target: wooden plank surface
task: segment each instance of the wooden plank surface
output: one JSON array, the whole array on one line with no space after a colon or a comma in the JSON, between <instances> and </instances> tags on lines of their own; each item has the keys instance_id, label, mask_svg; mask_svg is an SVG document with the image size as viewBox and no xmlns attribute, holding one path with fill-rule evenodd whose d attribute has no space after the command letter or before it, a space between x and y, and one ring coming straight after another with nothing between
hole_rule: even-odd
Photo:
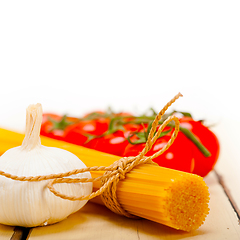
<instances>
[{"instance_id":1,"label":"wooden plank surface","mask_svg":"<svg viewBox=\"0 0 240 240\"><path fill-rule=\"evenodd\" d=\"M14 231L13 235L12 235L10 240L26 240L29 234L30 228L19 227L15 227L14 230Z\"/></svg>"},{"instance_id":2,"label":"wooden plank surface","mask_svg":"<svg viewBox=\"0 0 240 240\"><path fill-rule=\"evenodd\" d=\"M8 226L1 224L0 225L0 240L23 240L27 239L27 238L29 234L30 229L29 228L17 227Z\"/></svg>"},{"instance_id":3,"label":"wooden plank surface","mask_svg":"<svg viewBox=\"0 0 240 240\"><path fill-rule=\"evenodd\" d=\"M89 202L85 207L62 222L52 225L44 227L40 227L32 229L29 240L65 240L100 239L109 239L113 240L128 239L135 240L133 239L149 240L162 239L166 240L183 239L200 239L209 240L216 239L220 240L227 239L235 240L240 239L240 228L238 224L238 218L231 205L214 172L213 172L204 179L209 187L211 196L210 205L210 213L207 218L204 225L197 230L189 233L175 230L157 223L146 220L132 220L115 214L103 206L92 203Z\"/></svg>"},{"instance_id":4,"label":"wooden plank surface","mask_svg":"<svg viewBox=\"0 0 240 240\"><path fill-rule=\"evenodd\" d=\"M239 138L240 134L240 128L236 127L240 125L240 121L232 119L223 119L214 127L214 131L216 132L218 137L220 141L221 149L220 153L220 157L216 165L216 171L218 172L221 183L229 196L232 200L234 207L240 217L240 190L239 192L240 186L240 142Z\"/></svg>"},{"instance_id":5,"label":"wooden plank surface","mask_svg":"<svg viewBox=\"0 0 240 240\"><path fill-rule=\"evenodd\" d=\"M0 224L0 239L3 240L7 240L11 239L12 235L13 237L14 231L14 227L8 226L7 226Z\"/></svg>"}]
</instances>

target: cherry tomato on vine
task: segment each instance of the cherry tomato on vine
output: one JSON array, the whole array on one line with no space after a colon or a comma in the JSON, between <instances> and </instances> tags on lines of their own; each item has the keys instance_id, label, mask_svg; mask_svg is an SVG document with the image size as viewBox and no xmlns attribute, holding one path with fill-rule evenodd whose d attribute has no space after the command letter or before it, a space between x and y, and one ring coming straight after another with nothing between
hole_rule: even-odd
<instances>
[{"instance_id":1,"label":"cherry tomato on vine","mask_svg":"<svg viewBox=\"0 0 240 240\"><path fill-rule=\"evenodd\" d=\"M129 137L130 136L132 132L140 131L144 129L145 126L144 126L140 124L128 123L123 125L124 131L123 130L125 138Z\"/></svg>"},{"instance_id":2,"label":"cherry tomato on vine","mask_svg":"<svg viewBox=\"0 0 240 240\"><path fill-rule=\"evenodd\" d=\"M41 128L40 133L41 135L56 139L60 140L64 140L65 136L66 130L69 126L77 121L78 121L77 118L70 117L57 115L58 114L44 113L43 115Z\"/></svg>"},{"instance_id":3,"label":"cherry tomato on vine","mask_svg":"<svg viewBox=\"0 0 240 240\"><path fill-rule=\"evenodd\" d=\"M108 129L108 122L110 122L106 119L100 119L96 120L88 120L80 121L77 123L67 128L65 136L65 141L79 145L89 147L91 146L90 142L94 142L92 140L96 141L93 138L101 135ZM90 136L93 136L92 139ZM87 140L91 139L90 140L90 141Z\"/></svg>"},{"instance_id":4,"label":"cherry tomato on vine","mask_svg":"<svg viewBox=\"0 0 240 240\"><path fill-rule=\"evenodd\" d=\"M146 115L134 116L130 113L126 112L115 113L111 111L104 112L99 111L89 113L80 118L74 118L52 114L44 114L41 130L41 135L65 141L90 148L100 151L120 156L135 156L139 154L145 146L151 126L152 122L156 114L154 110L152 116ZM177 137L172 145L161 155L152 160L161 166L182 171L195 173L203 177L207 175L212 170L215 165L219 155L219 143L217 137L200 121L195 121L189 113L174 111L164 117L166 117L172 114L179 113L185 117L180 117L180 130ZM164 147L170 139L174 127L174 123L170 123L163 131L160 138L155 142L151 150L146 154L149 156L155 153Z\"/></svg>"},{"instance_id":5,"label":"cherry tomato on vine","mask_svg":"<svg viewBox=\"0 0 240 240\"><path fill-rule=\"evenodd\" d=\"M93 144L91 144L91 148L100 151L119 156L122 156L125 149L128 144L128 141L126 137L125 138L125 133L122 131L119 130L114 133L103 136L99 138L95 138Z\"/></svg>"},{"instance_id":6,"label":"cherry tomato on vine","mask_svg":"<svg viewBox=\"0 0 240 240\"><path fill-rule=\"evenodd\" d=\"M193 150L193 154L195 163L195 165L193 173L194 173L203 177L205 177L214 167L216 163L219 156L220 149L220 145L218 139L214 133L200 121L195 121L191 118L187 117L184 117L179 119L180 123L180 126L184 127L190 130L201 143L208 149L212 156L206 157L203 154L196 146L193 142L189 141L191 145L191 149Z\"/></svg>"}]
</instances>

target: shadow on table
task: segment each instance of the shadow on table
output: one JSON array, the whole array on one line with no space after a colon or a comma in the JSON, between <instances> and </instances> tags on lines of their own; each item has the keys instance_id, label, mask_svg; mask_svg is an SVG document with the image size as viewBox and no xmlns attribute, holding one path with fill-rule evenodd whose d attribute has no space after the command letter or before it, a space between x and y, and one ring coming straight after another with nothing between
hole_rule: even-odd
<instances>
[{"instance_id":1,"label":"shadow on table","mask_svg":"<svg viewBox=\"0 0 240 240\"><path fill-rule=\"evenodd\" d=\"M125 239L173 239L181 239L204 234L204 231L199 230L188 233L183 231L176 230L166 226L144 219L130 219L116 214L112 212L104 206L94 203L88 202L82 209L68 217L67 219L59 223L43 227L34 228L31 233L30 239L47 239L56 240L54 239L63 240L70 239L74 240L87 239L112 239L116 240Z\"/></svg>"}]
</instances>

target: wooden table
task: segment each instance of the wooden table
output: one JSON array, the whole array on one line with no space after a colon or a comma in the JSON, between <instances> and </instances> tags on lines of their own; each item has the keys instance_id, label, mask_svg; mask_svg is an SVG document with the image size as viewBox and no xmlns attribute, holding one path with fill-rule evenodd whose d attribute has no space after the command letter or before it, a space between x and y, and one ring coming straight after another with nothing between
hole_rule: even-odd
<instances>
[{"instance_id":1,"label":"wooden table","mask_svg":"<svg viewBox=\"0 0 240 240\"><path fill-rule=\"evenodd\" d=\"M109 239L113 240L128 239L145 240L161 239L172 240L177 239L210 240L214 239L221 240L225 239L234 240L240 239L240 213L239 209L240 203L240 194L238 190L240 186L240 178L239 174L240 166L240 155L238 137L240 130L230 130L230 126L237 123L222 121L214 130L220 139L221 147L221 154L215 169L204 179L209 188L210 194L210 212L204 224L198 230L188 233L182 231L178 231L154 222L149 221L144 219L140 220L135 220L116 215L109 210L104 206L89 202L78 212L70 216L65 220L59 223L49 226L30 229L0 225L0 240L22 240L26 239L31 240L54 240Z\"/></svg>"}]
</instances>

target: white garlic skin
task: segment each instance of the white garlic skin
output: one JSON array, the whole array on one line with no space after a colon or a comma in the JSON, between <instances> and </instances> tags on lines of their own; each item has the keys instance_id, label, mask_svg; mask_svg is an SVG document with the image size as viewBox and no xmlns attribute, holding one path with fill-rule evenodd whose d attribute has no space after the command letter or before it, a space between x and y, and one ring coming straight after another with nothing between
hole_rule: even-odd
<instances>
[{"instance_id":1,"label":"white garlic skin","mask_svg":"<svg viewBox=\"0 0 240 240\"><path fill-rule=\"evenodd\" d=\"M3 224L15 226L31 227L40 226L56 223L66 218L71 214L77 211L87 203L87 200L77 201L66 200L56 196L47 188L47 185L50 180L46 180L37 182L24 182L10 179L0 175L0 223ZM85 164L76 156L68 151L57 148L55 148L40 145L29 151L27 151L20 147L13 148L5 152L0 158L0 169L13 175L22 176L33 176L54 174L59 173L64 173L75 169L86 168ZM73 196L85 196L91 194L92 190L92 183L79 183L69 184L63 183L61 184L55 184L54 187L62 193ZM87 172L81 174L75 175L75 177L90 178L91 174Z\"/></svg>"}]
</instances>

